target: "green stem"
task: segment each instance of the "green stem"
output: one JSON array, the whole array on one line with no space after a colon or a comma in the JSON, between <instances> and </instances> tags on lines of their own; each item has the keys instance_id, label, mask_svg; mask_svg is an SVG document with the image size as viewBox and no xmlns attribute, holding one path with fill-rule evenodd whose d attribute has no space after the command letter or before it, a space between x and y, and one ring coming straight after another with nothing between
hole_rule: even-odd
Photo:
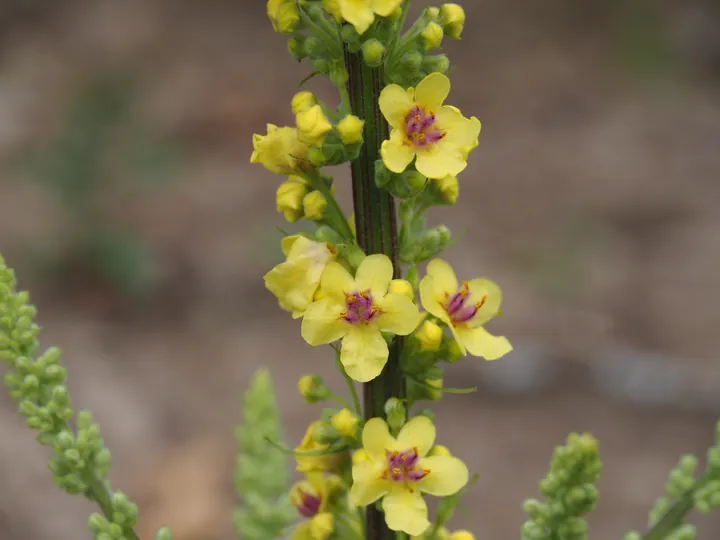
<instances>
[{"instance_id":1,"label":"green stem","mask_svg":"<svg viewBox=\"0 0 720 540\"><path fill-rule=\"evenodd\" d=\"M353 234L347 219L328 186L318 172L306 174L305 177L311 183L313 189L320 191L327 202L325 219L345 240L349 244L353 244Z\"/></svg>"},{"instance_id":2,"label":"green stem","mask_svg":"<svg viewBox=\"0 0 720 540\"><path fill-rule=\"evenodd\" d=\"M344 378L347 384L351 394L355 413L362 416L362 411L358 395L353 381L350 377L346 372L340 360L340 350L336 348L336 366Z\"/></svg>"},{"instance_id":3,"label":"green stem","mask_svg":"<svg viewBox=\"0 0 720 540\"><path fill-rule=\"evenodd\" d=\"M388 191L378 188L375 183L375 164L380 156L380 146L388 136L388 126L379 109L378 101L383 85L383 69L372 69L363 64L361 55L345 52L345 61L348 74L348 90L353 114L365 120L364 133L364 144L358 158L351 164L354 207L358 245L368 254L383 253L392 260L396 278L400 277L397 230L394 201ZM403 342L402 338L396 337L390 346L388 362L380 376L363 386L364 418L384 417L384 403L390 397L402 398L405 394L405 384L400 367L400 358ZM366 539L371 540L392 540L394 535L387 526L380 510L374 504L367 508L366 527Z\"/></svg>"},{"instance_id":4,"label":"green stem","mask_svg":"<svg viewBox=\"0 0 720 540\"><path fill-rule=\"evenodd\" d=\"M680 500L674 504L656 524L643 536L643 540L663 540L681 525L686 515L694 506L694 494L715 478L715 476L707 471Z\"/></svg>"}]
</instances>

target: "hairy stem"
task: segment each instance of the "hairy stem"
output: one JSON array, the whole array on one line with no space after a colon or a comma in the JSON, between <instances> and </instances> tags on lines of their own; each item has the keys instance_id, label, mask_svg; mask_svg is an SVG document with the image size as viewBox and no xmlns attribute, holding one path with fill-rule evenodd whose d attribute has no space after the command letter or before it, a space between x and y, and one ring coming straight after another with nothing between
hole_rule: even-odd
<instances>
[{"instance_id":1,"label":"hairy stem","mask_svg":"<svg viewBox=\"0 0 720 540\"><path fill-rule=\"evenodd\" d=\"M353 114L365 120L364 133L364 145L358 158L351 164L353 197L358 246L368 254L382 253L388 256L392 261L396 278L400 277L397 230L394 201L389 192L377 187L375 183L375 163L380 155L380 146L388 135L388 126L379 109L378 100L383 84L383 74L381 69L375 69L365 66L360 55L346 52L345 61L349 76L348 89ZM390 347L388 363L379 377L363 385L364 416L366 420L375 417L384 417L384 403L390 397L402 398L405 394L405 384L400 367L400 357L403 341L396 336ZM375 505L369 505L366 519L366 539L371 540L389 540L395 537L387 527L381 512Z\"/></svg>"}]
</instances>

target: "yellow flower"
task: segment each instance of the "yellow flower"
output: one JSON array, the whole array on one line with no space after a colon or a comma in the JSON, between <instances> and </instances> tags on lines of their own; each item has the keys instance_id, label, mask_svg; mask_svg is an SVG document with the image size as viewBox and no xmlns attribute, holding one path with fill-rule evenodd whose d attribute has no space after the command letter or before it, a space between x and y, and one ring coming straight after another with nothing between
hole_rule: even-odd
<instances>
[{"instance_id":1,"label":"yellow flower","mask_svg":"<svg viewBox=\"0 0 720 540\"><path fill-rule=\"evenodd\" d=\"M264 276L265 287L276 296L284 310L292 312L294 318L300 317L311 303L320 283L321 276L328 263L335 259L336 253L332 245L312 241L300 235L292 235L284 238L281 244L282 250L286 257L286 261L278 265Z\"/></svg>"},{"instance_id":2,"label":"yellow flower","mask_svg":"<svg viewBox=\"0 0 720 540\"><path fill-rule=\"evenodd\" d=\"M475 540L475 538L473 534L468 531L464 530L460 530L455 532L451 534L449 540Z\"/></svg>"},{"instance_id":3,"label":"yellow flower","mask_svg":"<svg viewBox=\"0 0 720 540\"><path fill-rule=\"evenodd\" d=\"M317 101L316 97L312 93L308 91L302 91L294 95L292 99L291 104L293 113L296 115L307 110L316 105Z\"/></svg>"},{"instance_id":4,"label":"yellow flower","mask_svg":"<svg viewBox=\"0 0 720 540\"><path fill-rule=\"evenodd\" d=\"M412 285L407 280L401 279L393 279L390 284L389 289L390 292L401 294L407 297L411 300L414 300L414 293Z\"/></svg>"},{"instance_id":5,"label":"yellow flower","mask_svg":"<svg viewBox=\"0 0 720 540\"><path fill-rule=\"evenodd\" d=\"M506 337L496 337L487 332L482 326L499 312L502 295L500 288L492 281L482 278L474 279L459 286L455 273L446 261L434 258L428 265L427 274L420 283L420 294L422 305L427 311L447 324L450 328L463 354L469 353L492 361L501 357L513 349Z\"/></svg>"},{"instance_id":6,"label":"yellow flower","mask_svg":"<svg viewBox=\"0 0 720 540\"><path fill-rule=\"evenodd\" d=\"M331 535L334 529L333 516L327 511L330 495L341 486L341 481L337 476L315 472L306 474L306 479L294 484L290 492L290 499L300 515L307 519L294 530L291 536L291 540L325 540Z\"/></svg>"},{"instance_id":7,"label":"yellow flower","mask_svg":"<svg viewBox=\"0 0 720 540\"><path fill-rule=\"evenodd\" d=\"M460 5L453 3L449 3L441 6L438 15L438 19L446 34L453 39L460 39L463 29L465 21L465 13L463 9Z\"/></svg>"},{"instance_id":8,"label":"yellow flower","mask_svg":"<svg viewBox=\"0 0 720 540\"><path fill-rule=\"evenodd\" d=\"M309 426L299 446L295 448L296 470L303 473L320 472L332 472L336 470L343 456L343 453L337 453L314 455L303 455L307 453L323 451L328 449L328 444L319 443L314 437L315 431L322 428L323 421L316 421Z\"/></svg>"},{"instance_id":9,"label":"yellow flower","mask_svg":"<svg viewBox=\"0 0 720 540\"><path fill-rule=\"evenodd\" d=\"M353 465L352 473L353 483L350 494L350 501L357 506L365 506L373 503L381 498L386 521L389 528L396 531L403 531L411 535L420 535L430 526L427 507L421 493L443 497L457 493L468 481L468 469L462 461L452 456L426 456L435 441L435 427L430 419L424 416L417 416L403 426L396 439L391 436L387 423L379 418L372 418L366 424L362 434L363 447L369 459Z\"/></svg>"},{"instance_id":10,"label":"yellow flower","mask_svg":"<svg viewBox=\"0 0 720 540\"><path fill-rule=\"evenodd\" d=\"M303 214L303 199L307 192L307 184L302 178L295 176L291 176L288 180L280 184L276 192L276 205L277 211L283 213L286 220L291 223L297 221Z\"/></svg>"},{"instance_id":11,"label":"yellow flower","mask_svg":"<svg viewBox=\"0 0 720 540\"><path fill-rule=\"evenodd\" d=\"M359 265L355 278L339 263L330 263L322 274L321 285L325 297L309 306L304 315L301 331L304 339L312 346L327 344L342 339L340 359L348 375L356 381L367 382L380 374L388 359L388 346L381 332L384 331L399 335L408 335L418 326L421 317L415 304L405 296L387 291L393 276L392 263L386 255L377 254L366 257Z\"/></svg>"},{"instance_id":12,"label":"yellow flower","mask_svg":"<svg viewBox=\"0 0 720 540\"><path fill-rule=\"evenodd\" d=\"M431 321L426 320L420 328L414 335L420 344L420 351L437 351L439 348L442 341L443 331L439 326Z\"/></svg>"},{"instance_id":13,"label":"yellow flower","mask_svg":"<svg viewBox=\"0 0 720 540\"><path fill-rule=\"evenodd\" d=\"M295 0L269 0L267 4L267 12L275 31L283 33L292 33L300 20L299 14Z\"/></svg>"},{"instance_id":14,"label":"yellow flower","mask_svg":"<svg viewBox=\"0 0 720 540\"><path fill-rule=\"evenodd\" d=\"M298 129L290 127L278 127L272 124L267 124L267 135L253 134L253 141L254 150L251 157L251 163L260 163L273 173L289 175L304 169L308 168L308 164L302 160L307 159L308 145L298 140Z\"/></svg>"},{"instance_id":15,"label":"yellow flower","mask_svg":"<svg viewBox=\"0 0 720 540\"><path fill-rule=\"evenodd\" d=\"M437 22L430 21L420 34L422 39L423 45L426 50L434 49L439 47L443 38L443 29Z\"/></svg>"},{"instance_id":16,"label":"yellow flower","mask_svg":"<svg viewBox=\"0 0 720 540\"><path fill-rule=\"evenodd\" d=\"M363 130L365 121L353 115L348 115L339 122L337 129L340 135L342 142L347 145L359 143L363 141Z\"/></svg>"},{"instance_id":17,"label":"yellow flower","mask_svg":"<svg viewBox=\"0 0 720 540\"><path fill-rule=\"evenodd\" d=\"M298 129L298 136L300 141L316 147L321 146L328 132L332 131L332 126L323 111L321 106L316 104L304 111L296 114L296 122Z\"/></svg>"},{"instance_id":18,"label":"yellow flower","mask_svg":"<svg viewBox=\"0 0 720 540\"><path fill-rule=\"evenodd\" d=\"M444 177L434 180L436 186L440 194L441 201L447 204L455 204L459 195L459 184L456 176L449 175Z\"/></svg>"},{"instance_id":19,"label":"yellow flower","mask_svg":"<svg viewBox=\"0 0 720 540\"><path fill-rule=\"evenodd\" d=\"M324 215L325 210L327 206L327 201L322 193L316 190L311 192L304 196L302 203L305 218L311 220L320 220Z\"/></svg>"},{"instance_id":20,"label":"yellow flower","mask_svg":"<svg viewBox=\"0 0 720 540\"><path fill-rule=\"evenodd\" d=\"M469 119L464 117L457 108L442 104L450 92L450 80L442 73L432 73L420 82L417 87L406 90L395 84L389 85L382 90L379 100L380 109L393 129L388 140L383 142L381 150L382 159L389 170L396 173L402 173L417 155L415 166L420 173L429 178L442 178L449 175L458 175L467 165L468 148L477 142L481 126L480 121L474 117Z\"/></svg>"},{"instance_id":21,"label":"yellow flower","mask_svg":"<svg viewBox=\"0 0 720 540\"><path fill-rule=\"evenodd\" d=\"M331 418L331 424L340 435L348 437L355 437L360 419L347 408L344 408Z\"/></svg>"},{"instance_id":22,"label":"yellow flower","mask_svg":"<svg viewBox=\"0 0 720 540\"><path fill-rule=\"evenodd\" d=\"M401 4L403 0L337 0L342 18L353 25L359 34L363 35L374 21L376 15L387 17L391 16L396 9Z\"/></svg>"}]
</instances>

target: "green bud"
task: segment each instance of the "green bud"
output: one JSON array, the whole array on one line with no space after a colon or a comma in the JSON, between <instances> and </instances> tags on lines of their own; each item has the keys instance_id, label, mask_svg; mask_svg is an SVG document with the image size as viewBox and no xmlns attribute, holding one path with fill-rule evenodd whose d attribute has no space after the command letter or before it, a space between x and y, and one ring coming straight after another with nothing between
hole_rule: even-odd
<instances>
[{"instance_id":1,"label":"green bud","mask_svg":"<svg viewBox=\"0 0 720 540\"><path fill-rule=\"evenodd\" d=\"M293 37L288 40L288 51L293 58L299 61L307 57L307 53L305 51L305 45L302 37Z\"/></svg>"},{"instance_id":2,"label":"green bud","mask_svg":"<svg viewBox=\"0 0 720 540\"><path fill-rule=\"evenodd\" d=\"M342 25L341 34L342 41L347 44L347 48L349 52L354 53L359 52L361 45L360 41L361 37L352 25L346 25Z\"/></svg>"},{"instance_id":3,"label":"green bud","mask_svg":"<svg viewBox=\"0 0 720 540\"><path fill-rule=\"evenodd\" d=\"M344 163L348 161L348 147L342 141L338 133L334 131L326 135L322 148L322 153L324 157L324 165L336 165Z\"/></svg>"},{"instance_id":4,"label":"green bud","mask_svg":"<svg viewBox=\"0 0 720 540\"><path fill-rule=\"evenodd\" d=\"M312 404L327 400L331 394L329 387L325 384L323 378L319 375L312 374L301 377L298 383L298 390L305 400L307 404Z\"/></svg>"},{"instance_id":5,"label":"green bud","mask_svg":"<svg viewBox=\"0 0 720 540\"><path fill-rule=\"evenodd\" d=\"M311 35L305 39L303 50L305 56L316 57L321 56L324 52L324 45L321 39L315 36Z\"/></svg>"},{"instance_id":6,"label":"green bud","mask_svg":"<svg viewBox=\"0 0 720 540\"><path fill-rule=\"evenodd\" d=\"M393 173L387 169L387 168L381 158L375 162L375 183L377 187L381 188L385 188L388 184L393 178Z\"/></svg>"},{"instance_id":7,"label":"green bud","mask_svg":"<svg viewBox=\"0 0 720 540\"><path fill-rule=\"evenodd\" d=\"M396 398L390 398L385 402L384 410L387 418L387 422L392 432L397 434L406 421L406 410L404 404Z\"/></svg>"},{"instance_id":8,"label":"green bud","mask_svg":"<svg viewBox=\"0 0 720 540\"><path fill-rule=\"evenodd\" d=\"M155 540L173 540L172 534L170 529L168 527L164 527L160 529L159 529L155 536Z\"/></svg>"},{"instance_id":9,"label":"green bud","mask_svg":"<svg viewBox=\"0 0 720 540\"><path fill-rule=\"evenodd\" d=\"M373 38L366 41L362 44L362 49L363 59L366 65L373 68L379 67L383 64L386 51L386 47L378 40Z\"/></svg>"},{"instance_id":10,"label":"green bud","mask_svg":"<svg viewBox=\"0 0 720 540\"><path fill-rule=\"evenodd\" d=\"M623 540L642 540L642 538L641 534L635 531L632 531L628 532L624 535Z\"/></svg>"},{"instance_id":11,"label":"green bud","mask_svg":"<svg viewBox=\"0 0 720 540\"><path fill-rule=\"evenodd\" d=\"M443 497L440 501L437 508L437 519L438 523L442 524L446 523L452 519L456 507L459 501L459 496L457 494L449 496Z\"/></svg>"},{"instance_id":12,"label":"green bud","mask_svg":"<svg viewBox=\"0 0 720 540\"><path fill-rule=\"evenodd\" d=\"M344 86L348 83L349 75L347 69L343 63L337 62L333 62L330 68L330 73L329 73L331 81L338 87Z\"/></svg>"},{"instance_id":13,"label":"green bud","mask_svg":"<svg viewBox=\"0 0 720 540\"><path fill-rule=\"evenodd\" d=\"M444 54L440 54L436 55L431 55L427 56L423 59L422 66L423 71L430 73L438 72L439 73L446 73L450 66L450 64L448 56Z\"/></svg>"},{"instance_id":14,"label":"green bud","mask_svg":"<svg viewBox=\"0 0 720 540\"><path fill-rule=\"evenodd\" d=\"M720 471L720 447L715 447L709 448L708 455L708 465L712 470Z\"/></svg>"},{"instance_id":15,"label":"green bud","mask_svg":"<svg viewBox=\"0 0 720 540\"><path fill-rule=\"evenodd\" d=\"M119 524L115 523L109 523L109 533L112 538L116 540L120 540L124 538L123 533L123 529Z\"/></svg>"},{"instance_id":16,"label":"green bud","mask_svg":"<svg viewBox=\"0 0 720 540\"><path fill-rule=\"evenodd\" d=\"M399 64L403 72L413 74L420 70L424 57L419 51L411 51L405 54L399 59Z\"/></svg>"},{"instance_id":17,"label":"green bud","mask_svg":"<svg viewBox=\"0 0 720 540\"><path fill-rule=\"evenodd\" d=\"M316 57L311 59L311 64L314 69L319 72L323 74L329 74L329 64L325 59Z\"/></svg>"},{"instance_id":18,"label":"green bud","mask_svg":"<svg viewBox=\"0 0 720 540\"><path fill-rule=\"evenodd\" d=\"M105 517L97 513L93 513L88 519L88 526L91 532L95 533L106 532L108 528L109 524Z\"/></svg>"}]
</instances>

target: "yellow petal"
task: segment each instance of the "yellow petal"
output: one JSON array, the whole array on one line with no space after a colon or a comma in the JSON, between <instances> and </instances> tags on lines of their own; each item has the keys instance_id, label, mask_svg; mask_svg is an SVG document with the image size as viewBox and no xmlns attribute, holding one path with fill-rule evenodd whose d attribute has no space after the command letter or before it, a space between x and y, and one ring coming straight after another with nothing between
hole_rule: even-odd
<instances>
[{"instance_id":1,"label":"yellow petal","mask_svg":"<svg viewBox=\"0 0 720 540\"><path fill-rule=\"evenodd\" d=\"M287 258L289 254L292 247L297 240L303 237L300 235L291 235L283 237L281 241L281 249L285 257Z\"/></svg>"},{"instance_id":2,"label":"yellow petal","mask_svg":"<svg viewBox=\"0 0 720 540\"><path fill-rule=\"evenodd\" d=\"M458 458L451 456L435 456L421 459L418 463L419 470L426 469L431 472L415 484L423 492L436 496L448 496L456 493L467 484L469 477L469 473L465 464Z\"/></svg>"},{"instance_id":3,"label":"yellow petal","mask_svg":"<svg viewBox=\"0 0 720 540\"><path fill-rule=\"evenodd\" d=\"M359 326L345 325L348 329L346 334L342 341L340 359L347 373L353 380L364 383L376 378L382 371L388 359L388 346L379 330L371 326Z\"/></svg>"},{"instance_id":4,"label":"yellow petal","mask_svg":"<svg viewBox=\"0 0 720 540\"><path fill-rule=\"evenodd\" d=\"M430 523L427 518L428 513L426 503L418 491L412 492L405 489L391 491L385 496L382 504L385 515L386 522L389 528L395 531L403 531L408 534L413 535L418 535L423 533L430 527Z\"/></svg>"},{"instance_id":5,"label":"yellow petal","mask_svg":"<svg viewBox=\"0 0 720 540\"><path fill-rule=\"evenodd\" d=\"M385 464L386 460L386 450L390 448L395 441L390 434L388 425L382 418L376 417L367 421L363 429L362 438L363 448L369 459L376 463Z\"/></svg>"},{"instance_id":6,"label":"yellow petal","mask_svg":"<svg viewBox=\"0 0 720 540\"><path fill-rule=\"evenodd\" d=\"M381 254L374 254L366 257L360 264L357 270L355 281L359 291L370 290L374 298L381 298L387 291L393 276L393 268L391 260L385 255Z\"/></svg>"},{"instance_id":7,"label":"yellow petal","mask_svg":"<svg viewBox=\"0 0 720 540\"><path fill-rule=\"evenodd\" d=\"M375 303L381 310L381 315L376 319L375 323L381 330L391 332L397 335L407 335L411 333L416 329L422 318L417 307L410 298L404 295L396 293L389 293Z\"/></svg>"},{"instance_id":8,"label":"yellow petal","mask_svg":"<svg viewBox=\"0 0 720 540\"><path fill-rule=\"evenodd\" d=\"M435 280L430 276L426 276L420 281L419 290L421 303L425 310L449 325L450 324L450 320L445 309L441 303L445 301L435 292L439 287L435 284Z\"/></svg>"},{"instance_id":9,"label":"yellow petal","mask_svg":"<svg viewBox=\"0 0 720 540\"><path fill-rule=\"evenodd\" d=\"M420 457L425 456L433 446L436 436L436 430L432 421L427 416L416 416L406 423L401 429L398 435L396 443L396 449L403 450L416 448Z\"/></svg>"},{"instance_id":10,"label":"yellow petal","mask_svg":"<svg viewBox=\"0 0 720 540\"><path fill-rule=\"evenodd\" d=\"M339 0L341 17L353 25L359 34L365 33L374 20L374 14L367 0Z\"/></svg>"},{"instance_id":11,"label":"yellow petal","mask_svg":"<svg viewBox=\"0 0 720 540\"><path fill-rule=\"evenodd\" d=\"M466 156L461 147L447 143L443 139L431 147L417 153L416 168L420 173L428 178L437 179L442 178L449 175L456 176L465 169L467 165Z\"/></svg>"},{"instance_id":12,"label":"yellow petal","mask_svg":"<svg viewBox=\"0 0 720 540\"><path fill-rule=\"evenodd\" d=\"M443 140L444 143L465 147L476 145L481 128L481 123L475 116L471 119L465 118L458 109L450 106L443 106L436 112L437 127L445 131L446 135Z\"/></svg>"},{"instance_id":13,"label":"yellow petal","mask_svg":"<svg viewBox=\"0 0 720 540\"><path fill-rule=\"evenodd\" d=\"M477 278L468 282L468 286L470 294L470 301L475 303L482 302L482 306L477 311L474 317L469 322L471 326L479 326L496 316L499 311L502 300L502 293L500 287L495 283L487 279L481 278Z\"/></svg>"},{"instance_id":14,"label":"yellow petal","mask_svg":"<svg viewBox=\"0 0 720 540\"><path fill-rule=\"evenodd\" d=\"M341 318L341 314L343 306L329 299L324 299L309 305L304 315L301 328L301 334L307 343L313 346L331 343L345 336L351 326Z\"/></svg>"},{"instance_id":15,"label":"yellow petal","mask_svg":"<svg viewBox=\"0 0 720 540\"><path fill-rule=\"evenodd\" d=\"M389 139L383 142L381 148L381 156L386 167L391 171L397 173L403 172L412 161L415 155L415 151L413 147L405 143L403 132L398 129L393 129Z\"/></svg>"},{"instance_id":16,"label":"yellow petal","mask_svg":"<svg viewBox=\"0 0 720 540\"><path fill-rule=\"evenodd\" d=\"M347 270L341 264L334 262L330 262L326 267L321 277L320 286L326 298L331 299L337 303L346 303L346 295L355 291L356 287L355 281Z\"/></svg>"},{"instance_id":17,"label":"yellow petal","mask_svg":"<svg viewBox=\"0 0 720 540\"><path fill-rule=\"evenodd\" d=\"M402 2L402 0L373 0L372 4L372 8L375 13L381 16L386 17L390 16L395 10Z\"/></svg>"},{"instance_id":18,"label":"yellow petal","mask_svg":"<svg viewBox=\"0 0 720 540\"><path fill-rule=\"evenodd\" d=\"M291 536L291 540L315 540L312 532L311 521L308 520L300 523L294 530Z\"/></svg>"},{"instance_id":19,"label":"yellow petal","mask_svg":"<svg viewBox=\"0 0 720 540\"><path fill-rule=\"evenodd\" d=\"M508 340L504 337L492 335L482 327L471 328L465 325L455 328L458 343L463 347L471 354L489 360L495 360L503 356L512 350L512 346Z\"/></svg>"},{"instance_id":20,"label":"yellow petal","mask_svg":"<svg viewBox=\"0 0 720 540\"><path fill-rule=\"evenodd\" d=\"M415 104L412 89L406 90L396 84L392 84L385 87L381 92L379 99L379 106L385 118L392 127L404 130L407 116Z\"/></svg>"},{"instance_id":21,"label":"yellow petal","mask_svg":"<svg viewBox=\"0 0 720 540\"><path fill-rule=\"evenodd\" d=\"M415 90L415 100L417 104L433 111L437 111L448 96L450 89L450 81L446 75L437 72L429 75L418 84Z\"/></svg>"},{"instance_id":22,"label":"yellow petal","mask_svg":"<svg viewBox=\"0 0 720 540\"><path fill-rule=\"evenodd\" d=\"M445 299L445 297L453 294L458 291L459 287L458 281L455 272L449 263L442 259L437 258L430 261L427 266L426 274L432 278L435 286L435 295L440 299Z\"/></svg>"},{"instance_id":23,"label":"yellow petal","mask_svg":"<svg viewBox=\"0 0 720 540\"><path fill-rule=\"evenodd\" d=\"M382 479L384 465L380 463L376 463L369 461L364 461L353 466L352 471L353 483L350 493L350 502L355 506L365 506L373 503L386 494L389 490L389 482Z\"/></svg>"}]
</instances>

